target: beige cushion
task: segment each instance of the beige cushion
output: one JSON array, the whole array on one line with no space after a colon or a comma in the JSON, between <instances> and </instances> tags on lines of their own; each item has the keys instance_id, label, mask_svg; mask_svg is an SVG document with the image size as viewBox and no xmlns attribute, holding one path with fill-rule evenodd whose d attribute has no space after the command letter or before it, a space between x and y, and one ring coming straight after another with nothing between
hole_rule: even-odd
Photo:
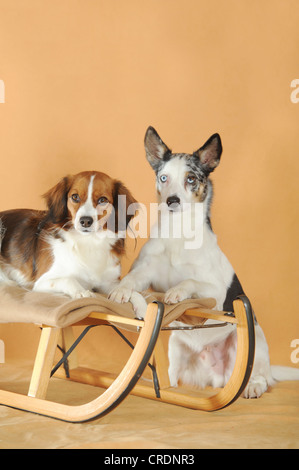
<instances>
[{"instance_id":1,"label":"beige cushion","mask_svg":"<svg viewBox=\"0 0 299 470\"><path fill-rule=\"evenodd\" d=\"M132 307L131 303L120 304L113 302L103 295L99 294L92 298L82 298L73 300L66 296L37 292L33 292L17 286L2 285L0 288L0 323L27 323L44 324L50 326L62 328L73 324L85 318L92 312L96 312L111 313L132 318L136 318ZM163 325L168 324L175 320L179 319L187 309L196 308L212 309L216 303L214 299L188 299L173 305L165 305L164 318ZM153 292L145 296L148 303L154 300L163 301L164 293L157 293ZM192 317L187 319L184 317L180 319L185 322L193 324ZM196 323L200 323L201 319L196 318Z\"/></svg>"}]
</instances>

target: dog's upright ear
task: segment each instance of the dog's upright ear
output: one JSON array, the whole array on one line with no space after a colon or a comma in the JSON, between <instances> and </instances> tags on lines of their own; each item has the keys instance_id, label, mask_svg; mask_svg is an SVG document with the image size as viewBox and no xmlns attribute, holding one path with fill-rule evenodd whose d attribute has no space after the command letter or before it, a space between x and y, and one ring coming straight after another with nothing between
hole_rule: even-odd
<instances>
[{"instance_id":1,"label":"dog's upright ear","mask_svg":"<svg viewBox=\"0 0 299 470\"><path fill-rule=\"evenodd\" d=\"M60 180L58 184L57 184L43 195L43 197L46 201L47 207L48 207L50 220L54 223L60 223L65 222L68 216L67 200L68 192L70 188L71 184L71 177L65 177Z\"/></svg>"},{"instance_id":2,"label":"dog's upright ear","mask_svg":"<svg viewBox=\"0 0 299 470\"><path fill-rule=\"evenodd\" d=\"M201 165L205 172L208 174L214 170L218 166L222 152L222 145L220 137L218 133L212 135L202 147L193 154L198 157Z\"/></svg>"},{"instance_id":3,"label":"dog's upright ear","mask_svg":"<svg viewBox=\"0 0 299 470\"><path fill-rule=\"evenodd\" d=\"M146 132L144 141L146 153L146 157L148 161L156 173L159 168L161 161L164 160L171 155L171 151L162 140L154 128L150 126Z\"/></svg>"},{"instance_id":4,"label":"dog's upright ear","mask_svg":"<svg viewBox=\"0 0 299 470\"><path fill-rule=\"evenodd\" d=\"M126 231L128 225L131 219L135 216L138 209L138 204L136 200L131 193L122 182L117 180L114 184L113 193L113 204L115 212L114 216L115 218L115 232Z\"/></svg>"}]
</instances>

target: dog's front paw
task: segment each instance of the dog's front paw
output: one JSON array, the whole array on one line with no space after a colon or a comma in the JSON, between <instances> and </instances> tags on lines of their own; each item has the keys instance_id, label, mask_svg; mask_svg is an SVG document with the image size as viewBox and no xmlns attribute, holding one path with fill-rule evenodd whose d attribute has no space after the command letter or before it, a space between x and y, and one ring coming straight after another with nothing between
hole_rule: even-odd
<instances>
[{"instance_id":1,"label":"dog's front paw","mask_svg":"<svg viewBox=\"0 0 299 470\"><path fill-rule=\"evenodd\" d=\"M89 298L96 297L96 296L95 292L88 290L82 290L77 292L70 296L75 299L84 298Z\"/></svg>"},{"instance_id":2,"label":"dog's front paw","mask_svg":"<svg viewBox=\"0 0 299 470\"><path fill-rule=\"evenodd\" d=\"M118 303L124 303L129 302L132 294L133 290L125 287L118 287L113 290L110 293L108 297L111 300Z\"/></svg>"},{"instance_id":3,"label":"dog's front paw","mask_svg":"<svg viewBox=\"0 0 299 470\"><path fill-rule=\"evenodd\" d=\"M188 291L182 287L176 286L167 291L164 297L164 303L169 304L174 304L186 299L189 297Z\"/></svg>"},{"instance_id":4,"label":"dog's front paw","mask_svg":"<svg viewBox=\"0 0 299 470\"><path fill-rule=\"evenodd\" d=\"M256 376L251 379L250 379L248 384L245 389L242 395L245 398L259 398L263 393L267 391L268 385L266 379L262 376Z\"/></svg>"},{"instance_id":5,"label":"dog's front paw","mask_svg":"<svg viewBox=\"0 0 299 470\"><path fill-rule=\"evenodd\" d=\"M131 296L130 298L130 302L132 303L134 311L137 317L141 319L144 319L146 313L147 307L147 303L144 297L139 293L135 291L133 291Z\"/></svg>"}]
</instances>

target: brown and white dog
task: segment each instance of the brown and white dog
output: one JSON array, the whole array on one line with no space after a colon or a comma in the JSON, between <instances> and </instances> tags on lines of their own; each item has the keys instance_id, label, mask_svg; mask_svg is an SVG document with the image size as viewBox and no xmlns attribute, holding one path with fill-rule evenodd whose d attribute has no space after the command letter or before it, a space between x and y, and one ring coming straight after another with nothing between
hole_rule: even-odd
<instances>
[{"instance_id":1,"label":"brown and white dog","mask_svg":"<svg viewBox=\"0 0 299 470\"><path fill-rule=\"evenodd\" d=\"M113 179L104 173L93 171L65 177L44 195L48 207L46 211L25 209L8 210L0 213L0 282L15 282L19 285L38 291L66 294L73 298L94 296L94 291L109 293L120 277L120 259L124 252L124 237L127 226L133 215L127 215L127 208L136 202L129 190L119 181Z\"/></svg>"}]
</instances>

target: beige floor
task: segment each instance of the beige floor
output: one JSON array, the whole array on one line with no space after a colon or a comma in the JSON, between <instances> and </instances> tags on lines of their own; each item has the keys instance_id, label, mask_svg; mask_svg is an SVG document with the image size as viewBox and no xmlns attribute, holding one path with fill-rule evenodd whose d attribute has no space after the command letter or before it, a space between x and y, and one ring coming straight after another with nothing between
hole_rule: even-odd
<instances>
[{"instance_id":1,"label":"beige floor","mask_svg":"<svg viewBox=\"0 0 299 470\"><path fill-rule=\"evenodd\" d=\"M259 400L238 399L233 405L221 411L210 413L195 411L129 395L113 412L103 418L88 423L71 424L1 406L0 411L0 449L28 448L41 449L41 448L62 449L74 448L139 449L145 448L156 449L247 448L299 448L299 382L285 382L276 385ZM68 382L53 378L49 387L48 398L70 404L75 404L82 401L82 396L87 401L96 396L99 389L90 386ZM21 370L13 365L0 365L0 388L25 393L28 385L29 368L25 367Z\"/></svg>"}]
</instances>

